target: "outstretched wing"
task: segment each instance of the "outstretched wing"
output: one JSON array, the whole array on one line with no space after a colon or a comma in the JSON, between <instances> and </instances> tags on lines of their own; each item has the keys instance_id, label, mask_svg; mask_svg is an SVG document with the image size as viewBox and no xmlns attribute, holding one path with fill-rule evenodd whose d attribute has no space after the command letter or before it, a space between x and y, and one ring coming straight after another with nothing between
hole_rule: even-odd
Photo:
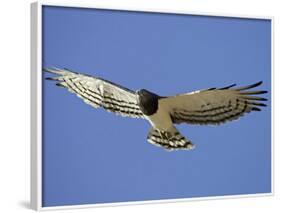
<instances>
[{"instance_id":1,"label":"outstretched wing","mask_svg":"<svg viewBox=\"0 0 281 213\"><path fill-rule=\"evenodd\" d=\"M74 72L66 69L49 68L43 70L57 75L57 76L46 79L58 81L56 85L63 87L74 93L79 97L86 103L96 108L102 107L108 111L124 116L127 116L135 118L142 118L143 114L139 108L137 102L137 98L135 92L106 80Z\"/></svg>"},{"instance_id":2,"label":"outstretched wing","mask_svg":"<svg viewBox=\"0 0 281 213\"><path fill-rule=\"evenodd\" d=\"M161 100L162 104L169 112L173 122L176 123L184 123L205 125L206 124L215 124L215 125L223 123L237 119L242 116L246 113L253 111L260 111L260 107L266 106L262 101L268 100L266 99L255 95L263 94L268 91L249 91L249 89L256 87L262 84L262 81L252 85L238 88L233 88L235 84L222 88L210 88L210 89L193 92L165 98Z\"/></svg>"}]
</instances>

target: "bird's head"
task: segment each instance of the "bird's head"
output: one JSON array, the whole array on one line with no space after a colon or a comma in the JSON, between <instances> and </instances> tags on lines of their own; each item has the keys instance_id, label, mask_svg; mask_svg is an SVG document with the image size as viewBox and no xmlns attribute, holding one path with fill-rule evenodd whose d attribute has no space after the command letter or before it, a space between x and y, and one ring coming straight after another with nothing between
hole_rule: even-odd
<instances>
[{"instance_id":1,"label":"bird's head","mask_svg":"<svg viewBox=\"0 0 281 213\"><path fill-rule=\"evenodd\" d=\"M138 103L142 112L146 115L151 115L155 113L157 111L158 107L158 101L159 97L158 95L151 92L145 89L141 89L136 92L137 94L138 99Z\"/></svg>"},{"instance_id":2,"label":"bird's head","mask_svg":"<svg viewBox=\"0 0 281 213\"><path fill-rule=\"evenodd\" d=\"M138 97L150 96L151 93L152 95L152 93L145 89L139 89L141 90L137 90L137 93Z\"/></svg>"}]
</instances>

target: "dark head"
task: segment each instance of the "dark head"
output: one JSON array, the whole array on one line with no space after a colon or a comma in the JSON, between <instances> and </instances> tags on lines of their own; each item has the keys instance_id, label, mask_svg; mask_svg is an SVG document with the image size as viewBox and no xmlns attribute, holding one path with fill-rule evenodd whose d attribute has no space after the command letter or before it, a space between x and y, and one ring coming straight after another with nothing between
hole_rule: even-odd
<instances>
[{"instance_id":1,"label":"dark head","mask_svg":"<svg viewBox=\"0 0 281 213\"><path fill-rule=\"evenodd\" d=\"M141 110L143 114L149 116L157 112L158 108L158 99L161 98L157 95L147 90L143 89L137 91L138 99L138 103Z\"/></svg>"}]
</instances>

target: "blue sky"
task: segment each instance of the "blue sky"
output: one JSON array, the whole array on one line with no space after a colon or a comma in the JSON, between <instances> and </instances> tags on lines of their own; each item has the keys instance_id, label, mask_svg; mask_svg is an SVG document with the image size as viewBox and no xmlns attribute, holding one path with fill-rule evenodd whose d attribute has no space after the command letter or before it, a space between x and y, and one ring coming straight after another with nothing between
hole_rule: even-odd
<instances>
[{"instance_id":1,"label":"blue sky","mask_svg":"<svg viewBox=\"0 0 281 213\"><path fill-rule=\"evenodd\" d=\"M120 117L100 109L94 109L66 90L56 87L53 82L43 80L43 206L51 206L104 203L229 195L265 193L271 191L271 110L270 101L264 111L251 113L237 121L216 127L210 126L195 126L182 124L177 126L181 133L197 145L195 150L168 152L161 148L149 144L146 139L150 126L147 121ZM104 78L134 90L145 88L161 95L171 95L211 87L223 87L231 84L246 85L262 80L261 89L271 91L271 22L267 20L214 17L101 10L54 7L43 7L43 66L58 66ZM271 100L270 92L263 96Z\"/></svg>"}]
</instances>

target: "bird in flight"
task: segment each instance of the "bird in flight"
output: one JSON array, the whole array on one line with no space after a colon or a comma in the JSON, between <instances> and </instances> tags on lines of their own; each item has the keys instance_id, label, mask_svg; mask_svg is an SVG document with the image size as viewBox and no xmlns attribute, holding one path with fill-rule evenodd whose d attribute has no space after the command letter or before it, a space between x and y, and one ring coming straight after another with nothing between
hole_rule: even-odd
<instances>
[{"instance_id":1,"label":"bird in flight","mask_svg":"<svg viewBox=\"0 0 281 213\"><path fill-rule=\"evenodd\" d=\"M190 150L195 147L193 143L179 132L174 124L186 123L186 124L209 125L218 125L230 121L235 120L252 111L261 111L260 107L267 106L262 102L268 99L256 95L267 93L267 91L255 90L248 90L262 85L261 81L257 83L247 86L235 88L236 84L221 88L212 88L171 96L160 96L145 89L134 91L104 79L71 71L67 69L49 68L43 70L57 75L54 77L50 77L45 79L57 81L56 85L62 87L75 94L85 102L95 108L101 107L110 112L124 116L135 118L140 118L148 120L152 127L149 131L147 139L150 143L164 148L169 151L174 150Z\"/></svg>"}]
</instances>

